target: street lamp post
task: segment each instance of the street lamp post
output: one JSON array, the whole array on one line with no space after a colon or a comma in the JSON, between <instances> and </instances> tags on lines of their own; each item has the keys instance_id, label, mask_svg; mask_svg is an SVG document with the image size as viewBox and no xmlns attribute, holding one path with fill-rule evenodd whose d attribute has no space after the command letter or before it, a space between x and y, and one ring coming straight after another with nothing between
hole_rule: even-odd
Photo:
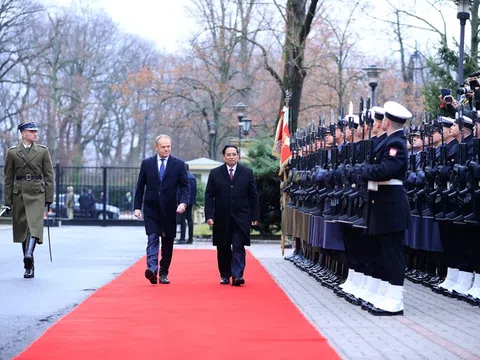
<instances>
[{"instance_id":1,"label":"street lamp post","mask_svg":"<svg viewBox=\"0 0 480 360\"><path fill-rule=\"evenodd\" d=\"M457 17L460 21L461 30L460 33L460 42L459 59L458 82L458 87L462 87L464 81L463 77L464 77L463 71L464 55L465 30L466 21L470 18L470 5L472 4L472 0L454 0L458 7L457 10ZM460 102L460 95L458 95L458 99Z\"/></svg>"},{"instance_id":2,"label":"street lamp post","mask_svg":"<svg viewBox=\"0 0 480 360\"><path fill-rule=\"evenodd\" d=\"M216 129L216 125L214 121L210 121L209 124L209 128L210 144L211 148L210 149L210 159L215 160L215 141Z\"/></svg>"},{"instance_id":3,"label":"street lamp post","mask_svg":"<svg viewBox=\"0 0 480 360\"><path fill-rule=\"evenodd\" d=\"M378 77L380 73L380 72L384 70L383 68L379 68L375 65L372 65L368 67L363 69L367 72L368 79L372 94L371 97L371 107L375 106L375 91L378 84Z\"/></svg>"},{"instance_id":4,"label":"street lamp post","mask_svg":"<svg viewBox=\"0 0 480 360\"><path fill-rule=\"evenodd\" d=\"M237 111L238 127L238 132L239 144L238 149L239 153L238 155L240 161L241 141L242 134L243 128L243 120L245 116L245 110L248 106L240 102L232 107Z\"/></svg>"},{"instance_id":5,"label":"street lamp post","mask_svg":"<svg viewBox=\"0 0 480 360\"><path fill-rule=\"evenodd\" d=\"M240 161L240 147L242 136L242 132L245 137L249 136L248 135L251 127L251 120L245 117L244 116L241 122L239 122L238 130L239 130L238 136L239 138L239 152L238 156Z\"/></svg>"}]
</instances>

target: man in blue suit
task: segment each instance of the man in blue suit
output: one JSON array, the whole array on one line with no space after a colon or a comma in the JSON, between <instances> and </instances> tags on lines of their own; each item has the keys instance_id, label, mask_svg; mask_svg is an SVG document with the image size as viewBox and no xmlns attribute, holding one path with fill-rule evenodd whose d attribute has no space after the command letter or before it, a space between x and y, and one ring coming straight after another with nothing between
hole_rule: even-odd
<instances>
[{"instance_id":1,"label":"man in blue suit","mask_svg":"<svg viewBox=\"0 0 480 360\"><path fill-rule=\"evenodd\" d=\"M146 251L147 259L147 268L144 276L153 284L157 284L159 237L162 237L162 256L159 273L161 284L169 284L168 274L173 252L173 245L176 232L176 215L185 212L190 194L189 183L185 163L179 159L171 156L171 138L167 135L158 135L155 140L155 149L158 154L146 159L142 162L135 193L134 206L134 216L138 219L142 218L141 210L143 206L146 233L148 237L148 242Z\"/></svg>"}]
</instances>

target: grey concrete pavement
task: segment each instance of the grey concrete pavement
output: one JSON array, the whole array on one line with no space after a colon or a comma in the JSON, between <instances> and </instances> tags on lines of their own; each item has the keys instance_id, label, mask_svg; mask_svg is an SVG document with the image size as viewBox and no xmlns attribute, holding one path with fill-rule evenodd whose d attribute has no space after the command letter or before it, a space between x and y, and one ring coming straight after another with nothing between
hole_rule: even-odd
<instances>
[{"instance_id":1,"label":"grey concrete pavement","mask_svg":"<svg viewBox=\"0 0 480 360\"><path fill-rule=\"evenodd\" d=\"M262 253L255 251L257 257L300 310L339 353L343 359L471 359L480 359L480 308L437 294L422 286L406 282L405 305L405 315L396 317L376 317L336 296L332 291L322 286L315 280L289 262L262 247Z\"/></svg>"},{"instance_id":2,"label":"grey concrete pavement","mask_svg":"<svg viewBox=\"0 0 480 360\"><path fill-rule=\"evenodd\" d=\"M49 263L48 245L47 240L35 249L36 275L35 279L23 279L23 266L21 245L12 243L11 229L4 227L0 232L0 360L9 359L16 355L43 333L47 328L91 294L95 290L109 282L144 255L145 239L143 228L59 227L51 229L53 262Z\"/></svg>"}]
</instances>

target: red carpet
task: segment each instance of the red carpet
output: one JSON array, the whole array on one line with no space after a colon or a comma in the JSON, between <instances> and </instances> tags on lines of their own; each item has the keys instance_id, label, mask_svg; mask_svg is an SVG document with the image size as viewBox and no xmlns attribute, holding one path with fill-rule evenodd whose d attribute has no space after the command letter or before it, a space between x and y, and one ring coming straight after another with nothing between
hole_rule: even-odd
<instances>
[{"instance_id":1,"label":"red carpet","mask_svg":"<svg viewBox=\"0 0 480 360\"><path fill-rule=\"evenodd\" d=\"M220 285L216 264L216 252L211 250L175 250L170 275L171 285L150 285L144 277L145 262L143 258L110 283L101 288L48 330L16 359L82 360L111 359L237 359L247 360L260 359L339 359L337 355L327 342L301 314L256 259L249 254L245 276L246 284L242 288Z\"/></svg>"}]
</instances>

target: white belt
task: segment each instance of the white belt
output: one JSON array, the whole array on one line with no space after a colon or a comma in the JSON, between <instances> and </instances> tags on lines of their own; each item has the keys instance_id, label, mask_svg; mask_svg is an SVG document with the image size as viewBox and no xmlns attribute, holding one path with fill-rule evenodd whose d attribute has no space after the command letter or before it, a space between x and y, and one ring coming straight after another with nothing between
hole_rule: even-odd
<instances>
[{"instance_id":1,"label":"white belt","mask_svg":"<svg viewBox=\"0 0 480 360\"><path fill-rule=\"evenodd\" d=\"M373 191L378 191L378 186L381 185L403 185L403 183L401 180L395 179L391 179L387 181L382 181L378 182L374 181L368 181L368 190Z\"/></svg>"},{"instance_id":2,"label":"white belt","mask_svg":"<svg viewBox=\"0 0 480 360\"><path fill-rule=\"evenodd\" d=\"M391 179L387 181L385 181L377 182L378 185L403 185L403 181L396 179Z\"/></svg>"}]
</instances>

